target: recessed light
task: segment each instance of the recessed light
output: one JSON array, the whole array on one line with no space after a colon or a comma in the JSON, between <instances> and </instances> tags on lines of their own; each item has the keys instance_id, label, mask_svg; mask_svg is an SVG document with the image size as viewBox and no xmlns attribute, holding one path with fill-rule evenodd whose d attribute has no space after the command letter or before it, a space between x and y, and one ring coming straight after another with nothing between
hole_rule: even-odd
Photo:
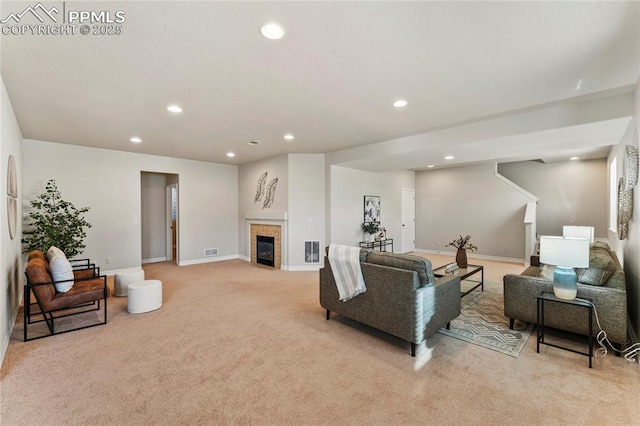
<instances>
[{"instance_id":1,"label":"recessed light","mask_svg":"<svg viewBox=\"0 0 640 426\"><path fill-rule=\"evenodd\" d=\"M569 160L575 161L573 160L579 160L579 157L575 156L571 157Z\"/></svg>"},{"instance_id":2,"label":"recessed light","mask_svg":"<svg viewBox=\"0 0 640 426\"><path fill-rule=\"evenodd\" d=\"M451 155L448 155L443 158L446 160L451 160L455 158L455 157Z\"/></svg>"},{"instance_id":3,"label":"recessed light","mask_svg":"<svg viewBox=\"0 0 640 426\"><path fill-rule=\"evenodd\" d=\"M285 32L284 28L280 25L276 23L268 23L263 26L260 30L261 34L265 37L269 39L275 40L280 39L284 36Z\"/></svg>"},{"instance_id":4,"label":"recessed light","mask_svg":"<svg viewBox=\"0 0 640 426\"><path fill-rule=\"evenodd\" d=\"M427 168L432 168L435 166L433 165L428 165Z\"/></svg>"},{"instance_id":5,"label":"recessed light","mask_svg":"<svg viewBox=\"0 0 640 426\"><path fill-rule=\"evenodd\" d=\"M400 108L405 106L409 103L405 100L398 100L393 103L393 107Z\"/></svg>"},{"instance_id":6,"label":"recessed light","mask_svg":"<svg viewBox=\"0 0 640 426\"><path fill-rule=\"evenodd\" d=\"M259 144L263 142L262 141L255 139L250 141L249 140L248 144L254 146Z\"/></svg>"},{"instance_id":7,"label":"recessed light","mask_svg":"<svg viewBox=\"0 0 640 426\"><path fill-rule=\"evenodd\" d=\"M289 141L294 139L294 136L291 134L285 134L284 137L284 139L289 140Z\"/></svg>"},{"instance_id":8,"label":"recessed light","mask_svg":"<svg viewBox=\"0 0 640 426\"><path fill-rule=\"evenodd\" d=\"M138 137L131 137L130 140L131 142L138 143L142 142L142 139Z\"/></svg>"},{"instance_id":9,"label":"recessed light","mask_svg":"<svg viewBox=\"0 0 640 426\"><path fill-rule=\"evenodd\" d=\"M228 157L235 157L235 153L231 152L229 152L225 155Z\"/></svg>"},{"instance_id":10,"label":"recessed light","mask_svg":"<svg viewBox=\"0 0 640 426\"><path fill-rule=\"evenodd\" d=\"M176 113L179 113L183 111L182 108L176 105L169 105L167 108L168 111Z\"/></svg>"}]
</instances>

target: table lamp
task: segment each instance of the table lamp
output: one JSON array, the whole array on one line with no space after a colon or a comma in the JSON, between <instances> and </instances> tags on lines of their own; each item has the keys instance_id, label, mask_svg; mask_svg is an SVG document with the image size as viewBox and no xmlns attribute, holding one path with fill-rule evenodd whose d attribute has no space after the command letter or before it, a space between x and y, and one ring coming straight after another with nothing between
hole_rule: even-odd
<instances>
[{"instance_id":1,"label":"table lamp","mask_svg":"<svg viewBox=\"0 0 640 426\"><path fill-rule=\"evenodd\" d=\"M590 244L594 242L594 227L590 226L578 226L565 225L563 228L563 237L582 238L587 238L590 240Z\"/></svg>"},{"instance_id":2,"label":"table lamp","mask_svg":"<svg viewBox=\"0 0 640 426\"><path fill-rule=\"evenodd\" d=\"M553 236L540 236L540 262L542 263L556 266L553 281L554 285L553 287L555 296L560 299L569 300L573 300L577 294L577 276L573 268L577 267L581 268L585 268L589 266L589 250L590 242L588 238L576 238Z\"/></svg>"}]
</instances>

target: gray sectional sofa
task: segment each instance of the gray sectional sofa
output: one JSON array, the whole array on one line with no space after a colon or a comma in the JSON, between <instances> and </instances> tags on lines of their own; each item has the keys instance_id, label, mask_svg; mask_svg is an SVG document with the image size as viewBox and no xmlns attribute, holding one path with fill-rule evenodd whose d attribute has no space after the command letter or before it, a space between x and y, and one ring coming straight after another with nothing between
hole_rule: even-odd
<instances>
[{"instance_id":1,"label":"gray sectional sofa","mask_svg":"<svg viewBox=\"0 0 640 426\"><path fill-rule=\"evenodd\" d=\"M627 340L627 302L625 274L615 254L606 243L596 242L590 249L590 267L576 270L578 277L578 288L577 297L592 299L602 327L607 334L609 340L623 347ZM511 327L515 318L532 324L537 322L537 296L542 291L553 292L552 273L544 273L545 265L528 267L521 275L509 274L504 276L504 315L511 319ZM578 307L551 303L545 307L545 325L555 328L588 336L588 322L585 318L584 310ZM594 318L594 337L599 332Z\"/></svg>"},{"instance_id":2,"label":"gray sectional sofa","mask_svg":"<svg viewBox=\"0 0 640 426\"><path fill-rule=\"evenodd\" d=\"M415 356L415 347L460 314L460 279L456 277L434 278L430 260L418 256L362 250L360 254L360 263L367 291L347 301L340 301L332 270L327 257L324 258L324 266L320 271L320 304L326 311L327 321L333 312L393 335L411 343L411 355Z\"/></svg>"}]
</instances>

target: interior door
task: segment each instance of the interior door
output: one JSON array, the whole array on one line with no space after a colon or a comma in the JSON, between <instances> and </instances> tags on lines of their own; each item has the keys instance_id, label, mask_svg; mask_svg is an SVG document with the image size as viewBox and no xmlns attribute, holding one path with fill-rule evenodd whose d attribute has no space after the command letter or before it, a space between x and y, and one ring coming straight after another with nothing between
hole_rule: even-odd
<instances>
[{"instance_id":1,"label":"interior door","mask_svg":"<svg viewBox=\"0 0 640 426\"><path fill-rule=\"evenodd\" d=\"M178 212L177 199L178 184L171 184L166 186L166 224L166 255L167 261L177 261L177 216Z\"/></svg>"},{"instance_id":2,"label":"interior door","mask_svg":"<svg viewBox=\"0 0 640 426\"><path fill-rule=\"evenodd\" d=\"M401 198L401 217L402 221L401 226L401 253L407 253L415 250L415 189L409 189L403 188Z\"/></svg>"}]
</instances>

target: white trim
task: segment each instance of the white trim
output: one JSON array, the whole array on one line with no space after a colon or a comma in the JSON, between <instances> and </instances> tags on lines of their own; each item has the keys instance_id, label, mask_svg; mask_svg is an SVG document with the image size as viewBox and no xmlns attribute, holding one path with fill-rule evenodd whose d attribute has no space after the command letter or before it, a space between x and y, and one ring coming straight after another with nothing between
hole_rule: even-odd
<instances>
[{"instance_id":1,"label":"white trim","mask_svg":"<svg viewBox=\"0 0 640 426\"><path fill-rule=\"evenodd\" d=\"M483 255L479 255L475 254L471 255L467 253L467 258L472 258L488 260L502 261L516 263L521 263L526 264L524 259L493 256ZM455 252L443 251L423 249L415 249L414 252L428 253L433 254L446 255L454 257L456 254Z\"/></svg>"},{"instance_id":2,"label":"white trim","mask_svg":"<svg viewBox=\"0 0 640 426\"><path fill-rule=\"evenodd\" d=\"M133 267L129 268L125 268L113 270L103 271L101 271L102 276L103 275L112 276L116 274L117 273L121 273L136 272L142 270L142 267Z\"/></svg>"},{"instance_id":3,"label":"white trim","mask_svg":"<svg viewBox=\"0 0 640 426\"><path fill-rule=\"evenodd\" d=\"M180 261L177 266L185 266L205 263L216 262L222 261L240 259L240 256L236 254L236 255L219 256L213 257L209 257L200 259L196 259L187 261Z\"/></svg>"},{"instance_id":4,"label":"white trim","mask_svg":"<svg viewBox=\"0 0 640 426\"><path fill-rule=\"evenodd\" d=\"M238 255L238 259L243 260L249 262L251 262L251 258L247 256L243 255Z\"/></svg>"},{"instance_id":5,"label":"white trim","mask_svg":"<svg viewBox=\"0 0 640 426\"><path fill-rule=\"evenodd\" d=\"M24 298L24 292L19 290L19 297L16 311L11 321L11 325L8 329L5 341L5 343L1 349L0 347L0 367L2 366L7 353L9 344L11 340L11 336L15 328L15 326L19 312L21 306Z\"/></svg>"},{"instance_id":6,"label":"white trim","mask_svg":"<svg viewBox=\"0 0 640 426\"><path fill-rule=\"evenodd\" d=\"M259 212L245 212L245 220L273 220L286 221L288 220L287 216L287 212L257 211Z\"/></svg>"},{"instance_id":7,"label":"white trim","mask_svg":"<svg viewBox=\"0 0 640 426\"><path fill-rule=\"evenodd\" d=\"M307 264L309 265L299 266L288 266L286 269L282 268L280 269L290 272L314 271L318 271L322 268L322 264Z\"/></svg>"},{"instance_id":8,"label":"white trim","mask_svg":"<svg viewBox=\"0 0 640 426\"><path fill-rule=\"evenodd\" d=\"M533 201L538 202L539 198L527 191L498 172L498 163L495 163L494 175L499 179L506 183Z\"/></svg>"},{"instance_id":9,"label":"white trim","mask_svg":"<svg viewBox=\"0 0 640 426\"><path fill-rule=\"evenodd\" d=\"M142 259L141 263L143 264L150 263L164 262L167 261L167 257L165 256L166 257L161 257L146 259Z\"/></svg>"}]
</instances>

